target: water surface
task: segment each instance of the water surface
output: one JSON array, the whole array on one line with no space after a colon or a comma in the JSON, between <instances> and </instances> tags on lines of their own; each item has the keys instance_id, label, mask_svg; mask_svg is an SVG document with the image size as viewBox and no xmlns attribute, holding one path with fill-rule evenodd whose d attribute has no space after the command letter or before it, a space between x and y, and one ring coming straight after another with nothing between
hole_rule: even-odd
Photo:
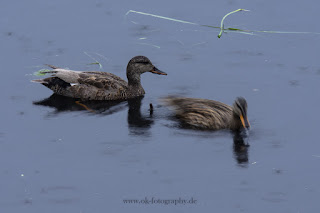
<instances>
[{"instance_id":1,"label":"water surface","mask_svg":"<svg viewBox=\"0 0 320 213\"><path fill-rule=\"evenodd\" d=\"M0 137L0 206L3 212L207 212L319 212L320 146L318 142L320 66L318 58L320 54L319 35L258 34L253 36L232 33L224 34L220 40L216 37L218 32L209 28L181 24L134 14L124 17L128 10L142 11L194 22L219 26L221 18L227 13L238 8L246 8L252 12L235 14L227 18L225 26L259 30L308 31L320 32L318 2L311 0L300 2L285 1L251 2L223 1L219 2L151 1L38 1L34 0L22 2L3 1L0 8L1 78L1 91L2 105ZM99 70L99 66L89 64L95 62L87 53L103 65L102 70L114 73L125 79L125 69L128 62L134 55L146 55L160 69L167 72L169 76L160 76L147 73L142 76L142 83L147 93L143 99L89 105L95 112L88 111L70 99L52 96L51 91L41 85L29 82L34 78L33 73L49 64L76 70ZM180 128L168 109L162 106L158 99L169 94L177 94L192 97L212 99L231 104L237 96L246 97L249 106L248 114L252 127L245 141L250 147L241 145L241 140L228 131L208 132ZM165 200L176 199L197 200L192 204L124 204L124 199L146 200L151 198ZM152 115L148 109L151 102L155 108Z\"/></svg>"}]
</instances>

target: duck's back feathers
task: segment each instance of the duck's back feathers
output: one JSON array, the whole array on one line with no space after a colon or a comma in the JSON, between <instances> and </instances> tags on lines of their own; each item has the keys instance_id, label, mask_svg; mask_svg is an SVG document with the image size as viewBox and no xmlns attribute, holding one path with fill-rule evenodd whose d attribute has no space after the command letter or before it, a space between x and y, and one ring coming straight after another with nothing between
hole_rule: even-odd
<instances>
[{"instance_id":1,"label":"duck's back feathers","mask_svg":"<svg viewBox=\"0 0 320 213\"><path fill-rule=\"evenodd\" d=\"M98 72L92 71L94 72L83 72L79 74L78 83L83 84L85 84L97 87L98 88L103 88L108 90L111 89L126 88L128 87L128 83L121 78L111 73L103 72Z\"/></svg>"}]
</instances>

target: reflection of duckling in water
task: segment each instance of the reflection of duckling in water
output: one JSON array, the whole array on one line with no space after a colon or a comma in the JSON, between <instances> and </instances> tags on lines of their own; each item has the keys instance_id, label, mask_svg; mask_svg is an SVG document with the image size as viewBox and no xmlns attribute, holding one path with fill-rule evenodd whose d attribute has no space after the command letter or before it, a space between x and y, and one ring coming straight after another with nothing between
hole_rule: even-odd
<instances>
[{"instance_id":1,"label":"reflection of duckling in water","mask_svg":"<svg viewBox=\"0 0 320 213\"><path fill-rule=\"evenodd\" d=\"M52 90L56 94L68 97L81 99L82 100L124 100L144 95L145 92L141 84L141 73L149 72L161 75L167 75L166 73L159 70L155 67L147 57L143 56L136 56L130 60L127 66L127 73L128 83L119 77L111 73L94 71L76 71L63 69L50 65L49 66L54 70L41 72L44 73L49 73L53 74L53 77L42 79L33 80L33 82L40 83Z\"/></svg>"},{"instance_id":2,"label":"reflection of duckling in water","mask_svg":"<svg viewBox=\"0 0 320 213\"><path fill-rule=\"evenodd\" d=\"M239 164L244 164L248 163L249 156L248 158L249 143L248 145L245 141L247 135L243 134L243 132L239 131L235 131L234 134L233 140L234 140L233 146L234 156L238 163Z\"/></svg>"},{"instance_id":3,"label":"reflection of duckling in water","mask_svg":"<svg viewBox=\"0 0 320 213\"><path fill-rule=\"evenodd\" d=\"M247 103L245 99L239 96L235 101L232 107L223 103L216 101L212 100L191 98L177 97L170 96L162 99L167 106L172 106L175 111L176 116L182 123L194 128L203 129L213 130L226 129L236 130L245 129L249 128L250 126L247 116Z\"/></svg>"}]
</instances>

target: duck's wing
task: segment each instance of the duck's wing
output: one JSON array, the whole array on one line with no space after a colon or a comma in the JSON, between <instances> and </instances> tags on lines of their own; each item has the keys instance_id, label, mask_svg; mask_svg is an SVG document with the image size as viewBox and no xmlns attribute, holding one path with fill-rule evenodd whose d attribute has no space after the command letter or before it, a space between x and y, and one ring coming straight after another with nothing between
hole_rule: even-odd
<instances>
[{"instance_id":1,"label":"duck's wing","mask_svg":"<svg viewBox=\"0 0 320 213\"><path fill-rule=\"evenodd\" d=\"M111 73L89 72L81 72L77 80L78 84L74 84L70 89L76 98L80 98L84 100L111 100L122 99L126 97L126 92L128 88L127 82L115 75Z\"/></svg>"},{"instance_id":2,"label":"duck's wing","mask_svg":"<svg viewBox=\"0 0 320 213\"><path fill-rule=\"evenodd\" d=\"M83 72L79 74L79 78L77 80L79 84L85 84L89 86L93 86L99 88L99 89L112 90L116 89L127 88L128 84L126 81L119 77L111 73L103 72Z\"/></svg>"},{"instance_id":3,"label":"duck's wing","mask_svg":"<svg viewBox=\"0 0 320 213\"><path fill-rule=\"evenodd\" d=\"M34 80L34 82L42 83L44 85L55 92L57 94L69 97L75 98L79 98L83 100L112 100L121 99L125 97L128 86L127 82L115 75L111 73L103 72L88 72L68 70L59 68L53 68L53 71L45 71L45 73L50 73L53 77L43 79L39 80Z\"/></svg>"},{"instance_id":4,"label":"duck's wing","mask_svg":"<svg viewBox=\"0 0 320 213\"><path fill-rule=\"evenodd\" d=\"M232 108L229 106L220 102L211 100L202 99L186 98L169 97L164 100L167 105L172 106L178 118L184 123L193 127L204 129L222 129L229 128L230 121L232 114Z\"/></svg>"}]
</instances>

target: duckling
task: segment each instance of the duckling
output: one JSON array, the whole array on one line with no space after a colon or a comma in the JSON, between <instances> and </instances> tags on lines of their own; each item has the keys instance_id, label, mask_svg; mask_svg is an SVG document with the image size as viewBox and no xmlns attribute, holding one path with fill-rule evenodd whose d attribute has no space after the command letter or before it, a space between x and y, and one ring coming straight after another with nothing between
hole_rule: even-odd
<instances>
[{"instance_id":1,"label":"duckling","mask_svg":"<svg viewBox=\"0 0 320 213\"><path fill-rule=\"evenodd\" d=\"M215 130L224 129L230 129L235 131L242 129L248 129L250 126L247 116L247 104L246 100L242 97L238 97L235 101L232 106L216 101L212 100L180 97L170 96L162 99L162 100L166 105L170 106L174 109L176 116L182 123L194 128L201 129Z\"/></svg>"}]
</instances>

